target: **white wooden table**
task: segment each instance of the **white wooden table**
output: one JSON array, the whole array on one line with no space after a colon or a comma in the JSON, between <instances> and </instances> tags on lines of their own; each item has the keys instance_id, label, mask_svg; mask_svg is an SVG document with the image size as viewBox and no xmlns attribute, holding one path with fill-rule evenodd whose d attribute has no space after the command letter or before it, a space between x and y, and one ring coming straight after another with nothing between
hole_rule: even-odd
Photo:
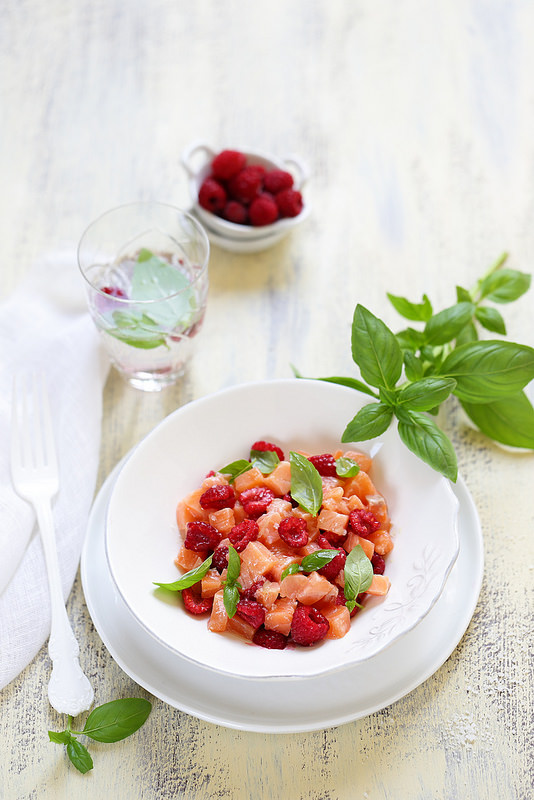
<instances>
[{"instance_id":1,"label":"white wooden table","mask_svg":"<svg viewBox=\"0 0 534 800\"><path fill-rule=\"evenodd\" d=\"M273 249L254 256L234 255L212 247L209 308L195 361L181 384L159 395L136 394L112 374L105 388L100 484L124 454L163 417L185 402L227 386L252 380L291 376L290 361L307 375L354 374L350 354L350 325L355 302L361 302L398 329L400 321L385 297L386 290L418 300L425 291L440 308L455 301L454 286L471 285L504 250L510 250L510 266L530 272L534 257L534 5L518 0L507 3L340 0L235 2L8 0L0 14L0 255L2 296L7 296L36 257L76 243L87 223L110 207L137 199L156 199L184 206L190 201L179 154L192 141L201 137L216 147L255 147L281 156L295 152L308 162L311 172L307 198L313 208L309 221ZM1 695L0 795L9 800L111 797L148 799L277 798L320 800L526 799L532 796L532 694L533 455L510 455L463 425L457 406L450 406L443 422L459 454L460 470L477 505L484 533L486 571L478 608L462 642L438 672L404 699L366 718L329 730L281 736L240 732L202 722L156 700L148 723L134 736L116 745L93 745L94 771L82 777L45 733L62 724L44 696L49 664L45 649ZM78 577L68 605L99 702L129 695L148 696L113 661L91 623ZM534 345L532 295L525 295L506 316L511 339Z\"/></svg>"}]
</instances>

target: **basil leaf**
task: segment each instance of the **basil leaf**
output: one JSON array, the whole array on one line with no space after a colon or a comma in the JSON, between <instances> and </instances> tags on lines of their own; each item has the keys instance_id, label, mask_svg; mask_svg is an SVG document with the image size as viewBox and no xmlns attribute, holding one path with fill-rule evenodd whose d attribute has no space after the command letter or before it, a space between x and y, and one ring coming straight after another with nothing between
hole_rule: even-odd
<instances>
[{"instance_id":1,"label":"basil leaf","mask_svg":"<svg viewBox=\"0 0 534 800\"><path fill-rule=\"evenodd\" d=\"M258 469L265 475L270 474L280 462L279 456L273 451L263 451L251 450L250 454L252 466Z\"/></svg>"},{"instance_id":2,"label":"basil leaf","mask_svg":"<svg viewBox=\"0 0 534 800\"><path fill-rule=\"evenodd\" d=\"M404 364L406 377L413 382L423 377L423 365L420 359L410 350L406 350L403 355Z\"/></svg>"},{"instance_id":3,"label":"basil leaf","mask_svg":"<svg viewBox=\"0 0 534 800\"><path fill-rule=\"evenodd\" d=\"M397 339L390 329L379 319L364 307L358 304L354 313L352 329L352 357L359 368L364 381L376 387L394 388L402 372L402 353Z\"/></svg>"},{"instance_id":4,"label":"basil leaf","mask_svg":"<svg viewBox=\"0 0 534 800\"><path fill-rule=\"evenodd\" d=\"M339 555L339 551L334 549L323 549L314 552L303 558L300 566L302 571L307 572L311 572L321 568L332 561L332 559Z\"/></svg>"},{"instance_id":5,"label":"basil leaf","mask_svg":"<svg viewBox=\"0 0 534 800\"><path fill-rule=\"evenodd\" d=\"M457 347L462 344L473 342L478 340L479 338L477 330L473 322L470 322L462 329L456 338L455 342L455 346Z\"/></svg>"},{"instance_id":6,"label":"basil leaf","mask_svg":"<svg viewBox=\"0 0 534 800\"><path fill-rule=\"evenodd\" d=\"M511 302L517 299L529 290L532 275L506 268L491 273L482 280L480 284L481 297L486 298L490 301L503 304Z\"/></svg>"},{"instance_id":7,"label":"basil leaf","mask_svg":"<svg viewBox=\"0 0 534 800\"><path fill-rule=\"evenodd\" d=\"M119 741L131 735L141 727L149 716L152 706L150 702L141 698L126 698L109 702L95 708L88 717L82 732L94 740L107 743Z\"/></svg>"},{"instance_id":8,"label":"basil leaf","mask_svg":"<svg viewBox=\"0 0 534 800\"><path fill-rule=\"evenodd\" d=\"M377 395L369 386L355 378L346 378L334 376L332 377L324 377L317 379L322 381L334 383L348 387L361 392L378 399Z\"/></svg>"},{"instance_id":9,"label":"basil leaf","mask_svg":"<svg viewBox=\"0 0 534 800\"><path fill-rule=\"evenodd\" d=\"M479 306L475 312L475 316L479 323L487 330L504 335L506 335L506 328L504 320L502 316L498 310L492 307L484 306Z\"/></svg>"},{"instance_id":10,"label":"basil leaf","mask_svg":"<svg viewBox=\"0 0 534 800\"><path fill-rule=\"evenodd\" d=\"M73 739L72 735L67 731L57 732L48 730L48 733L50 741L56 743L62 744L66 744Z\"/></svg>"},{"instance_id":11,"label":"basil leaf","mask_svg":"<svg viewBox=\"0 0 534 800\"><path fill-rule=\"evenodd\" d=\"M238 588L236 584L225 584L223 592L223 601L228 617L231 618L235 616L240 596Z\"/></svg>"},{"instance_id":12,"label":"basil leaf","mask_svg":"<svg viewBox=\"0 0 534 800\"><path fill-rule=\"evenodd\" d=\"M376 437L387 431L393 416L393 409L389 406L382 403L371 403L364 406L348 424L340 440L344 443L365 441Z\"/></svg>"},{"instance_id":13,"label":"basil leaf","mask_svg":"<svg viewBox=\"0 0 534 800\"><path fill-rule=\"evenodd\" d=\"M486 340L457 346L447 357L441 366L440 373L444 376L455 378L457 384L454 393L460 400L470 403L486 403L518 392L534 378L534 348L508 341Z\"/></svg>"},{"instance_id":14,"label":"basil leaf","mask_svg":"<svg viewBox=\"0 0 534 800\"><path fill-rule=\"evenodd\" d=\"M298 563L291 563L282 571L280 581L289 575L295 574L300 571L300 567Z\"/></svg>"},{"instance_id":15,"label":"basil leaf","mask_svg":"<svg viewBox=\"0 0 534 800\"><path fill-rule=\"evenodd\" d=\"M316 517L321 507L323 496L321 476L311 462L305 456L290 451L291 477L291 484L290 493L292 498L307 512Z\"/></svg>"},{"instance_id":16,"label":"basil leaf","mask_svg":"<svg viewBox=\"0 0 534 800\"><path fill-rule=\"evenodd\" d=\"M463 302L472 302L473 300L470 292L464 288L456 285L456 294L458 303Z\"/></svg>"},{"instance_id":17,"label":"basil leaf","mask_svg":"<svg viewBox=\"0 0 534 800\"><path fill-rule=\"evenodd\" d=\"M393 306L400 315L412 321L421 321L426 322L432 315L432 306L430 301L426 294L424 294L421 303L412 303L405 298L387 293L387 296Z\"/></svg>"},{"instance_id":18,"label":"basil leaf","mask_svg":"<svg viewBox=\"0 0 534 800\"><path fill-rule=\"evenodd\" d=\"M83 774L85 774L93 768L93 760L87 748L80 742L74 738L71 738L66 747L68 757L74 766Z\"/></svg>"},{"instance_id":19,"label":"basil leaf","mask_svg":"<svg viewBox=\"0 0 534 800\"><path fill-rule=\"evenodd\" d=\"M344 570L345 583L344 590L345 597L347 601L356 601L359 594L365 592L371 584L373 577L373 568L371 562L360 545L356 545L349 553L346 560Z\"/></svg>"},{"instance_id":20,"label":"basil leaf","mask_svg":"<svg viewBox=\"0 0 534 800\"><path fill-rule=\"evenodd\" d=\"M407 405L411 410L418 411L428 411L446 400L453 391L456 385L456 381L452 378L426 377L407 385L400 390L397 397L397 403Z\"/></svg>"},{"instance_id":21,"label":"basil leaf","mask_svg":"<svg viewBox=\"0 0 534 800\"><path fill-rule=\"evenodd\" d=\"M359 464L352 459L345 457L341 457L335 460L336 468L336 472L339 477L352 477L356 476L360 472L360 468Z\"/></svg>"},{"instance_id":22,"label":"basil leaf","mask_svg":"<svg viewBox=\"0 0 534 800\"><path fill-rule=\"evenodd\" d=\"M439 428L434 421L424 414L416 412L410 412L407 418L399 419L398 428L399 435L404 444L419 458L453 482L457 480L457 459L452 445L449 439Z\"/></svg>"},{"instance_id":23,"label":"basil leaf","mask_svg":"<svg viewBox=\"0 0 534 800\"><path fill-rule=\"evenodd\" d=\"M236 550L232 545L228 545L228 563L226 581L227 584L234 584L239 576L241 568L241 561L239 555Z\"/></svg>"},{"instance_id":24,"label":"basil leaf","mask_svg":"<svg viewBox=\"0 0 534 800\"><path fill-rule=\"evenodd\" d=\"M443 310L439 312L430 318L425 327L424 332L426 343L433 346L442 345L451 341L456 338L461 331L472 319L475 309L475 305L471 302L462 302Z\"/></svg>"},{"instance_id":25,"label":"basil leaf","mask_svg":"<svg viewBox=\"0 0 534 800\"><path fill-rule=\"evenodd\" d=\"M403 351L416 351L420 349L425 342L425 337L422 331L419 331L412 328L408 328L401 331L396 334L396 338Z\"/></svg>"},{"instance_id":26,"label":"basil leaf","mask_svg":"<svg viewBox=\"0 0 534 800\"><path fill-rule=\"evenodd\" d=\"M233 483L236 478L240 475L243 474L252 468L252 464L248 461L244 459L239 459L218 470L221 474L230 476L229 479L229 483Z\"/></svg>"},{"instance_id":27,"label":"basil leaf","mask_svg":"<svg viewBox=\"0 0 534 800\"><path fill-rule=\"evenodd\" d=\"M171 583L152 582L157 586L172 591L180 591L190 587L203 579L207 573L211 565L212 559L212 554L206 560L196 567L183 574L181 578Z\"/></svg>"},{"instance_id":28,"label":"basil leaf","mask_svg":"<svg viewBox=\"0 0 534 800\"><path fill-rule=\"evenodd\" d=\"M461 402L463 409L481 432L498 442L513 447L534 449L534 410L528 398L523 391L486 404L473 404L465 402Z\"/></svg>"}]
</instances>

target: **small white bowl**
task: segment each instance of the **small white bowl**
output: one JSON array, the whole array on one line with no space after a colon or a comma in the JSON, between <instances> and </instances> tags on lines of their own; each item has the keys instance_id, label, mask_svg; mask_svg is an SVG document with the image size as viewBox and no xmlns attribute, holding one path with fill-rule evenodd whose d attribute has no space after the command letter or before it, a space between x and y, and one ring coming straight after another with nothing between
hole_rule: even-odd
<instances>
[{"instance_id":1,"label":"small white bowl","mask_svg":"<svg viewBox=\"0 0 534 800\"><path fill-rule=\"evenodd\" d=\"M218 152L203 142L195 142L182 153L181 161L189 180L189 187L194 213L206 228L208 236L212 235L214 243L219 244L215 238L227 240L226 249L240 251L232 246L237 242L247 241L252 249L252 241L260 245L257 249L263 249L279 241L306 218L310 211L309 202L305 201L302 211L295 217L280 219L270 225L260 226L242 225L230 222L202 208L198 202L198 192L205 178L210 174L212 161ZM247 164L259 164L268 169L283 169L293 174L295 190L302 191L304 185L309 176L307 167L296 155L288 156L282 159L257 151L239 149L247 158ZM246 252L253 252L251 248Z\"/></svg>"},{"instance_id":2,"label":"small white bowl","mask_svg":"<svg viewBox=\"0 0 534 800\"><path fill-rule=\"evenodd\" d=\"M120 472L109 503L105 538L107 557L114 583L134 617L155 639L190 662L220 673L251 679L307 678L352 666L376 655L417 625L425 617L439 597L459 551L457 524L458 502L448 481L414 456L402 443L394 425L379 439L357 445L374 456L372 479L387 501L393 523L394 549L388 556L386 573L392 582L386 598L373 598L355 618L347 635L339 640L325 640L312 648L288 648L282 651L266 650L230 635L209 632L206 619L187 615L175 594L155 588L154 582L173 582L181 575L173 563L181 543L174 514L179 500L198 487L208 471L247 456L252 442L263 439L277 443L285 450L302 449L320 454L338 449L343 428L368 398L349 388L321 381L289 379L248 384L228 389L185 405L163 420L137 447Z\"/></svg>"}]
</instances>

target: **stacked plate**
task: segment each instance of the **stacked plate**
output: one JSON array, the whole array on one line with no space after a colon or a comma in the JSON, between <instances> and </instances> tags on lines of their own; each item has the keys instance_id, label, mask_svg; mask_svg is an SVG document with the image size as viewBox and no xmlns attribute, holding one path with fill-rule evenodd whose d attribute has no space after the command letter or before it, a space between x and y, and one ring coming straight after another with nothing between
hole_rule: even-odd
<instances>
[{"instance_id":1,"label":"stacked plate","mask_svg":"<svg viewBox=\"0 0 534 800\"><path fill-rule=\"evenodd\" d=\"M174 596L157 589L153 583L173 581L179 576L173 562L180 544L174 514L178 500L198 486L206 472L248 455L251 443L261 438L277 442L284 448L326 453L339 448L339 428L331 419L330 409L336 407L336 419L350 419L357 409L360 395L344 387L317 381L286 380L244 385L201 399L171 414L147 436L109 477L98 496L91 515L82 560L82 580L89 610L100 636L115 660L136 682L171 705L204 720L239 729L268 732L291 732L320 729L359 718L394 702L430 676L450 654L465 631L475 607L482 578L482 543L476 510L461 480L453 487L403 448L393 428L378 442L361 443L362 449L374 450L374 482L387 499L394 524L395 547L386 564L392 587L386 599L374 601L357 615L348 634L340 640L326 640L314 647L269 651L207 629L205 620L187 616Z\"/></svg>"}]
</instances>

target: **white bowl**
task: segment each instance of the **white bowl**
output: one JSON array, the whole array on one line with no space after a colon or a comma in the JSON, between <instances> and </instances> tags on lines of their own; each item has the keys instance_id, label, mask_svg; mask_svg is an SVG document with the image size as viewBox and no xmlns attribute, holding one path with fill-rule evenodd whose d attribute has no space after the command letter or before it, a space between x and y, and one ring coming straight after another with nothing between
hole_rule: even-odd
<instances>
[{"instance_id":1,"label":"white bowl","mask_svg":"<svg viewBox=\"0 0 534 800\"><path fill-rule=\"evenodd\" d=\"M265 242L271 237L269 244L273 244L285 236L308 216L310 210L309 203L305 202L302 211L296 217L280 219L270 225L260 226L241 225L227 221L201 207L198 202L198 193L204 179L210 174L212 160L218 153L205 142L195 142L183 152L181 160L189 179L189 187L194 213L207 229L208 233L229 240L230 246L226 249L230 249L233 241ZM277 168L288 171L294 176L294 189L301 191L308 177L307 166L296 156L288 156L282 159L258 151L240 149L247 156L247 164L259 164L269 169Z\"/></svg>"},{"instance_id":2,"label":"white bowl","mask_svg":"<svg viewBox=\"0 0 534 800\"><path fill-rule=\"evenodd\" d=\"M369 399L351 389L322 381L290 379L248 384L228 389L188 404L164 419L137 447L120 472L109 503L106 530L106 551L112 577L125 603L144 629L174 652L203 667L242 678L306 678L351 666L374 656L422 621L440 595L459 551L457 520L458 502L448 481L415 457L403 446L393 425L380 439L358 445L374 455L373 481L388 502L395 545L387 560L387 573L392 585L386 598L373 598L354 619L349 633L340 640L325 640L311 648L289 648L279 651L254 646L231 635L209 632L205 618L194 618L184 611L174 594L156 588L153 582L172 582L180 576L173 562L181 543L175 520L176 505L183 496L197 488L208 471L247 456L252 442L263 439L276 442L286 450L299 448L318 454L340 448L340 437L345 425Z\"/></svg>"}]
</instances>

